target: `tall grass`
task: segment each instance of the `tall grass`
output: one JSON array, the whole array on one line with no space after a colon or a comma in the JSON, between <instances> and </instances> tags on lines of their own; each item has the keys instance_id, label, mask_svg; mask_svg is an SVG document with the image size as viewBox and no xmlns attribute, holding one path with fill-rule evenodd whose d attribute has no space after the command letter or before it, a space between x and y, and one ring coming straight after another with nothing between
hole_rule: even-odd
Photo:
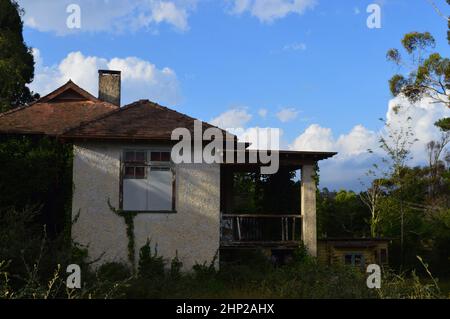
<instances>
[{"instance_id":1,"label":"tall grass","mask_svg":"<svg viewBox=\"0 0 450 319\"><path fill-rule=\"evenodd\" d=\"M138 272L133 273L126 264L116 263L106 263L94 271L84 267L82 289L69 289L65 287L65 276L61 265L56 265L51 276L39 277L39 263L28 269L29 275L22 284L14 287L10 284L10 278L14 277L13 269L9 269L7 261L0 262L0 298L149 298L218 298L222 299L263 298L318 298L441 298L445 297L440 291L436 280L424 284L415 274L396 274L388 270L384 271L381 289L369 290L366 284L366 274L353 267L321 265L314 259L302 254L297 255L289 264L282 266L274 266L260 253L246 254L246 258L233 262L222 264L219 270L214 267L215 261L195 265L190 272L181 272L182 262L177 258L170 261L163 259L148 243L141 249Z\"/></svg>"}]
</instances>

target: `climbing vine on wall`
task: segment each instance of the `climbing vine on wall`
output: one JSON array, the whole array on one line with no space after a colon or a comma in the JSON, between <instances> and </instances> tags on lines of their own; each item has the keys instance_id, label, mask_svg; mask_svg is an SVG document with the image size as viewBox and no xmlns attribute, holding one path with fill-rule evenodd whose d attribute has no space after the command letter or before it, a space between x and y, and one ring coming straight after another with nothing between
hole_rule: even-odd
<instances>
[{"instance_id":1,"label":"climbing vine on wall","mask_svg":"<svg viewBox=\"0 0 450 319\"><path fill-rule=\"evenodd\" d=\"M126 234L127 232L128 242L128 257L134 271L135 268L135 246L134 223L134 217L138 214L134 212L128 212L121 210L123 209L118 209L112 206L109 199L108 200L108 205L111 210L112 211L117 215L124 218L124 219L127 229Z\"/></svg>"}]
</instances>

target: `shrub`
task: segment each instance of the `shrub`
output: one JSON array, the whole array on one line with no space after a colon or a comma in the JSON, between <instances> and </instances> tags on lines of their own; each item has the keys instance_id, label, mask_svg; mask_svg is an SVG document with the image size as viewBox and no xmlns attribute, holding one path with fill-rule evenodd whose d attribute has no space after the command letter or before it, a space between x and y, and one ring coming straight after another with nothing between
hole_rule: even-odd
<instances>
[{"instance_id":1,"label":"shrub","mask_svg":"<svg viewBox=\"0 0 450 319\"><path fill-rule=\"evenodd\" d=\"M181 276L181 271L183 264L178 257L178 252L176 252L176 254L175 258L173 258L171 262L170 273L170 277L173 279L179 279Z\"/></svg>"},{"instance_id":2,"label":"shrub","mask_svg":"<svg viewBox=\"0 0 450 319\"><path fill-rule=\"evenodd\" d=\"M193 270L196 278L200 280L202 280L210 278L215 275L216 275L216 263L218 256L218 251L217 251L213 258L213 259L208 265L206 261L202 264L197 263L193 266Z\"/></svg>"},{"instance_id":3,"label":"shrub","mask_svg":"<svg viewBox=\"0 0 450 319\"><path fill-rule=\"evenodd\" d=\"M100 281L104 281L115 282L122 281L127 279L132 275L128 266L122 263L112 262L109 263L106 263L100 266L97 271L97 277Z\"/></svg>"},{"instance_id":4,"label":"shrub","mask_svg":"<svg viewBox=\"0 0 450 319\"><path fill-rule=\"evenodd\" d=\"M140 249L138 271L138 276L145 278L160 278L164 276L164 272L165 264L163 257L158 255L157 247L154 248L154 253L152 253L150 242L151 241L147 240L146 244Z\"/></svg>"}]
</instances>

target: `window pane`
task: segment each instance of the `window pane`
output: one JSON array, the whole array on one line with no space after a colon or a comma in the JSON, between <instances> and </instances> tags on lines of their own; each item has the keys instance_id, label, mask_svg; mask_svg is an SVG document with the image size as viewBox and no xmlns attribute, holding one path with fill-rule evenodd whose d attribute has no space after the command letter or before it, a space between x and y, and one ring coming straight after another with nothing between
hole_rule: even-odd
<instances>
[{"instance_id":1,"label":"window pane","mask_svg":"<svg viewBox=\"0 0 450 319\"><path fill-rule=\"evenodd\" d=\"M125 161L127 162L131 162L135 160L135 152L133 151L129 151L125 152Z\"/></svg>"},{"instance_id":2,"label":"window pane","mask_svg":"<svg viewBox=\"0 0 450 319\"><path fill-rule=\"evenodd\" d=\"M354 257L350 254L346 254L348 255L345 255L345 264L347 265L351 265L352 263L352 257Z\"/></svg>"},{"instance_id":3,"label":"window pane","mask_svg":"<svg viewBox=\"0 0 450 319\"><path fill-rule=\"evenodd\" d=\"M172 205L173 177L172 171L168 168L158 168L152 167L148 179L149 183L148 196L148 210L153 211L169 211L173 209Z\"/></svg>"},{"instance_id":4,"label":"window pane","mask_svg":"<svg viewBox=\"0 0 450 319\"><path fill-rule=\"evenodd\" d=\"M168 167L151 167L151 171L170 171L170 168Z\"/></svg>"},{"instance_id":5,"label":"window pane","mask_svg":"<svg viewBox=\"0 0 450 319\"><path fill-rule=\"evenodd\" d=\"M162 152L161 155L161 161L169 162L171 160L171 156L170 152Z\"/></svg>"},{"instance_id":6,"label":"window pane","mask_svg":"<svg viewBox=\"0 0 450 319\"><path fill-rule=\"evenodd\" d=\"M151 152L151 161L161 161L161 152Z\"/></svg>"},{"instance_id":7,"label":"window pane","mask_svg":"<svg viewBox=\"0 0 450 319\"><path fill-rule=\"evenodd\" d=\"M126 166L125 169L125 178L134 178L135 174L135 172L134 167L130 166Z\"/></svg>"},{"instance_id":8,"label":"window pane","mask_svg":"<svg viewBox=\"0 0 450 319\"><path fill-rule=\"evenodd\" d=\"M145 167L135 167L135 176L137 179L141 179L145 178Z\"/></svg>"},{"instance_id":9,"label":"window pane","mask_svg":"<svg viewBox=\"0 0 450 319\"><path fill-rule=\"evenodd\" d=\"M139 152L134 153L136 154L136 159L135 157L136 162L146 162L146 153L141 151Z\"/></svg>"},{"instance_id":10,"label":"window pane","mask_svg":"<svg viewBox=\"0 0 450 319\"><path fill-rule=\"evenodd\" d=\"M147 199L146 197L148 184L146 179L136 179L125 179L123 182L123 209L127 211L147 211Z\"/></svg>"}]
</instances>

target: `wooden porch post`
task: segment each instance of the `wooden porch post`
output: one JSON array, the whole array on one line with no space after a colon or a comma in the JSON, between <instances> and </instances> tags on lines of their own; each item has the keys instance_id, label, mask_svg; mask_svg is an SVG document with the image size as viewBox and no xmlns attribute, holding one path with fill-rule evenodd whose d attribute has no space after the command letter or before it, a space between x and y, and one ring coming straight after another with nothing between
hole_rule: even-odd
<instances>
[{"instance_id":1,"label":"wooden porch post","mask_svg":"<svg viewBox=\"0 0 450 319\"><path fill-rule=\"evenodd\" d=\"M317 241L316 218L316 189L315 170L313 164L303 165L301 172L301 198L302 232L302 240L310 255L316 257L317 255Z\"/></svg>"}]
</instances>

